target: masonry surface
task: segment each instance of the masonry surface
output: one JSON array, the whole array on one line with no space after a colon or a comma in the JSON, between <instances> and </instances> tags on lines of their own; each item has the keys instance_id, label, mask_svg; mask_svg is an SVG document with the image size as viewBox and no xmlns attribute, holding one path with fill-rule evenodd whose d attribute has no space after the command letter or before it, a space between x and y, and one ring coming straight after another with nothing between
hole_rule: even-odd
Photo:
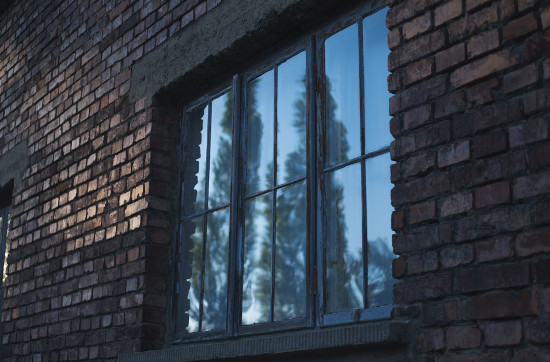
<instances>
[{"instance_id":1,"label":"masonry surface","mask_svg":"<svg viewBox=\"0 0 550 362\"><path fill-rule=\"evenodd\" d=\"M1 321L3 361L117 360L118 355L170 347L168 324L172 286L172 252L177 196L178 103L218 77L230 77L248 58L277 46L339 13L369 2L357 0L347 2L300 0L271 1L233 0L73 0L51 1L24 0L0 4L0 187L14 179L9 251ZM388 0L389 79L392 144L392 226L395 231L393 272L395 279L393 320L410 324L410 341L401 352L365 345L353 349L348 359L393 360L405 359L420 362L525 362L550 360L550 0ZM285 355L290 361L309 357Z\"/></svg>"}]
</instances>

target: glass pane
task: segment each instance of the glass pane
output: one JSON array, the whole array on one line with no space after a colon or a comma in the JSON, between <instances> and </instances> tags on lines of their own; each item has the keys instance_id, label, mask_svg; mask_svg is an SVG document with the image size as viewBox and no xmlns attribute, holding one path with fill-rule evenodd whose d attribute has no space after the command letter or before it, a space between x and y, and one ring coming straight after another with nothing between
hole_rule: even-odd
<instances>
[{"instance_id":1,"label":"glass pane","mask_svg":"<svg viewBox=\"0 0 550 362\"><path fill-rule=\"evenodd\" d=\"M178 322L182 324L180 330L186 329L188 333L199 331L199 322L200 314L199 314L201 282L201 276L203 249L203 217L198 217L183 223L181 230L182 246L182 262L179 267L184 269L179 272L184 277L179 280L185 280L185 282L180 282L178 286L179 295L187 295L186 299L180 301L179 305ZM188 265L188 260L192 260L192 265Z\"/></svg>"},{"instance_id":2,"label":"glass pane","mask_svg":"<svg viewBox=\"0 0 550 362\"><path fill-rule=\"evenodd\" d=\"M274 297L274 320L280 320L304 316L306 312L306 256L307 234L307 193L305 181L282 189L277 191L276 228L275 288Z\"/></svg>"},{"instance_id":3,"label":"glass pane","mask_svg":"<svg viewBox=\"0 0 550 362\"><path fill-rule=\"evenodd\" d=\"M387 60L390 52L387 43L387 38L388 30L385 24L387 9L386 8L364 19L363 24L364 54L365 115L365 127L366 153L388 146L391 142L392 136L389 129L389 99L391 95L388 90L387 78L389 74Z\"/></svg>"},{"instance_id":4,"label":"glass pane","mask_svg":"<svg viewBox=\"0 0 550 362\"><path fill-rule=\"evenodd\" d=\"M324 193L326 212L325 220L327 241L326 262L326 297L327 313L363 307L363 268L362 245L362 224L361 169L360 164L356 163L325 175Z\"/></svg>"},{"instance_id":5,"label":"glass pane","mask_svg":"<svg viewBox=\"0 0 550 362\"><path fill-rule=\"evenodd\" d=\"M251 324L261 322L266 322L270 320L271 292L271 270L272 236L272 193L268 193L245 202L245 236L244 249L242 319L242 324Z\"/></svg>"},{"instance_id":6,"label":"glass pane","mask_svg":"<svg viewBox=\"0 0 550 362\"><path fill-rule=\"evenodd\" d=\"M361 155L360 132L360 121L359 64L358 25L354 24L327 39L325 43L326 100L325 131L325 166L330 166Z\"/></svg>"},{"instance_id":7,"label":"glass pane","mask_svg":"<svg viewBox=\"0 0 550 362\"><path fill-rule=\"evenodd\" d=\"M204 304L202 330L222 329L226 327L227 295L227 278L228 268L230 216L229 207L207 215L207 236L205 261L204 292Z\"/></svg>"},{"instance_id":8,"label":"glass pane","mask_svg":"<svg viewBox=\"0 0 550 362\"><path fill-rule=\"evenodd\" d=\"M366 161L367 219L368 253L368 295L369 306L378 306L392 303L392 290L394 282L392 275L392 261L394 257L392 246L391 214L393 210L391 203L391 196L390 167L391 161L389 152Z\"/></svg>"},{"instance_id":9,"label":"glass pane","mask_svg":"<svg viewBox=\"0 0 550 362\"><path fill-rule=\"evenodd\" d=\"M208 207L211 208L229 203L230 199L231 175L232 145L232 130L233 96L231 91L211 101L212 110L211 131L210 166L209 187L209 203Z\"/></svg>"},{"instance_id":10,"label":"glass pane","mask_svg":"<svg viewBox=\"0 0 550 362\"><path fill-rule=\"evenodd\" d=\"M278 69L277 126L277 183L280 184L295 180L306 175L306 118L307 110L306 87L306 55L303 51L280 65Z\"/></svg>"},{"instance_id":11,"label":"glass pane","mask_svg":"<svg viewBox=\"0 0 550 362\"><path fill-rule=\"evenodd\" d=\"M186 117L187 125L187 131L185 141L185 152L184 159L186 159L184 173L182 207L184 211L184 215L190 215L204 210L205 189L206 181L208 120L208 107L206 104L198 107L189 112Z\"/></svg>"},{"instance_id":12,"label":"glass pane","mask_svg":"<svg viewBox=\"0 0 550 362\"><path fill-rule=\"evenodd\" d=\"M248 83L247 96L248 107L247 112L247 177L246 194L248 195L271 187L273 182L273 158L274 136L274 71L272 70L255 79Z\"/></svg>"}]
</instances>

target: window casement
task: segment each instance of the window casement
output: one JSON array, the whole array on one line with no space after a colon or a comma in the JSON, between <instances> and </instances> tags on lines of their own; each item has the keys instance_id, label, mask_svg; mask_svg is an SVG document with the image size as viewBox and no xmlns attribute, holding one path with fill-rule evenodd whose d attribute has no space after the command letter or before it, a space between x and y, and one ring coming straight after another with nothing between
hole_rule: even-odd
<instances>
[{"instance_id":1,"label":"window casement","mask_svg":"<svg viewBox=\"0 0 550 362\"><path fill-rule=\"evenodd\" d=\"M0 200L0 260L2 268L2 275L0 283L0 309L3 304L4 292L4 288L7 275L7 259L9 248L9 233L10 215L10 211L11 207L8 205L2 205ZM0 328L0 338L2 334L2 329ZM0 326L1 327L1 321Z\"/></svg>"},{"instance_id":2,"label":"window casement","mask_svg":"<svg viewBox=\"0 0 550 362\"><path fill-rule=\"evenodd\" d=\"M173 319L175 343L246 335L283 330L317 327L388 318L391 311L393 280L391 274L392 249L391 244L390 164L389 147L390 142L387 81L387 30L385 26L386 9L353 16L304 38L285 51L237 75L213 91L184 106L182 116L180 177L181 185Z\"/></svg>"}]
</instances>

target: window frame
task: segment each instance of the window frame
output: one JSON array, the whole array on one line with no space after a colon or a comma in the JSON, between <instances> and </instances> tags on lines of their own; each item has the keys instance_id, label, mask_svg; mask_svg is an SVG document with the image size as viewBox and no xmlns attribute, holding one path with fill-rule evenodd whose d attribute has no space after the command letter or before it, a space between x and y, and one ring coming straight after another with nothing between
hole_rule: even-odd
<instances>
[{"instance_id":1,"label":"window frame","mask_svg":"<svg viewBox=\"0 0 550 362\"><path fill-rule=\"evenodd\" d=\"M183 197L183 165L185 161L186 113L195 107L210 101L229 90L233 92L233 110L231 187L228 268L226 330L203 331L190 333L174 329L172 344L178 344L209 340L229 339L241 336L263 335L268 333L335 326L390 318L393 304L379 307L367 307L332 313L324 313L324 290L325 256L322 249L326 241L323 219L323 198L321 189L322 173L341 168L357 163L361 164L361 182L365 180L365 163L367 159L389 152L389 146L365 154L365 141L363 35L362 20L386 8L383 4L369 3L351 14L347 14L336 18L326 25L299 38L276 52L233 76L232 81L222 81L219 86L181 107L181 122L179 156L179 180L177 249L175 253L176 265L185 264L180 253L182 245L180 230L183 220L213 212L206 208L201 212L183 218L181 210L185 207ZM245 198L253 198L245 195L247 132L246 122L247 112L247 83L286 61L302 51L306 53L306 96L308 101L306 127L307 159L307 170L305 178L307 194L306 298L306 316L302 318L245 325L241 325L242 309L244 218L243 206ZM362 154L341 164L333 165L325 169L322 165L323 151L319 145L324 136L325 81L324 72L324 42L331 36L356 23L358 24L359 40L360 83L359 87ZM363 259L367 262L365 247L366 237L365 187L362 187L362 208ZM178 299L188 297L176 295L176 286L183 274L179 272L174 281L174 295L175 305L172 309L172 316L177 319ZM254 193L254 197L302 181L293 181L273 186L269 189ZM365 264L364 269L366 286L366 271L369 265ZM273 147L277 147L276 133Z\"/></svg>"}]
</instances>

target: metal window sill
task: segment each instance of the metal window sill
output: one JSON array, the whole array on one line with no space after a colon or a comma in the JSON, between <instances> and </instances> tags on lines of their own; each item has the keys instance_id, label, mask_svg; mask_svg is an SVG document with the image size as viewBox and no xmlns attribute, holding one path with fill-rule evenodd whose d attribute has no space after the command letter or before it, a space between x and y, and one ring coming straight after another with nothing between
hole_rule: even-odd
<instances>
[{"instance_id":1,"label":"metal window sill","mask_svg":"<svg viewBox=\"0 0 550 362\"><path fill-rule=\"evenodd\" d=\"M228 340L196 343L178 346L170 349L158 350L121 355L117 358L121 362L170 361L195 361L276 355L285 353L302 352L343 347L366 345L391 344L404 344L408 342L409 336L409 323L405 321L397 321L387 320L381 321L325 328L319 328L259 336L252 336Z\"/></svg>"}]
</instances>

